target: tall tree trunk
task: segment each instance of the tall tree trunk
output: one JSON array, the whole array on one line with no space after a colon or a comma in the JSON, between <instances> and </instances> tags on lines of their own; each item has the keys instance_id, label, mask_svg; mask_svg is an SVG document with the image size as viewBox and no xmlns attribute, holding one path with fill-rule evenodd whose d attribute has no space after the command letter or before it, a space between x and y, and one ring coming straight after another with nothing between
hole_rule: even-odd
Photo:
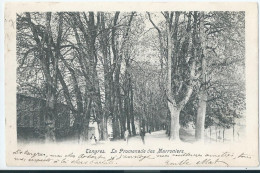
<instances>
[{"instance_id":1,"label":"tall tree trunk","mask_svg":"<svg viewBox=\"0 0 260 173\"><path fill-rule=\"evenodd\" d=\"M126 128L129 132L130 128L130 124L129 115L129 94L127 86L127 82L125 82L124 86L125 84L124 99L124 117L126 121ZM125 123L124 126L125 128Z\"/></svg>"},{"instance_id":2,"label":"tall tree trunk","mask_svg":"<svg viewBox=\"0 0 260 173\"><path fill-rule=\"evenodd\" d=\"M122 105L121 100L120 83L120 78L121 62L119 62L116 67L115 72L114 84L115 92L114 94L115 100L113 107L114 105L114 115L113 122L114 129L113 134L114 138L119 139L120 137L120 133L119 120L122 115ZM122 57L118 58L121 59L121 58Z\"/></svg>"},{"instance_id":3,"label":"tall tree trunk","mask_svg":"<svg viewBox=\"0 0 260 173\"><path fill-rule=\"evenodd\" d=\"M89 24L88 22L89 30L89 34L91 39L90 46L90 59L92 64L91 65L93 69L92 70L93 85L95 93L94 97L94 101L96 106L95 108L96 117L96 121L99 127L99 132L100 138L104 137L103 136L103 131L101 130L100 129L101 126L103 126L102 121L103 113L102 107L100 90L98 73L97 72L97 66L98 60L96 51L96 47L95 43L97 35L97 27L100 23L99 21L100 13L97 13L97 24L95 24L95 16L93 12L89 12Z\"/></svg>"},{"instance_id":4,"label":"tall tree trunk","mask_svg":"<svg viewBox=\"0 0 260 173\"><path fill-rule=\"evenodd\" d=\"M57 80L58 60L58 52L56 49L56 55L55 57L52 51L52 33L50 24L51 20L51 13L47 11L46 16L46 31L47 43L46 41L47 46L46 59L50 60L49 61L45 63L48 64L46 69L47 71L47 75L49 79L47 83L46 105L47 110L45 119L46 123L46 129L45 138L46 142L54 142L56 141L55 132L55 115L57 114L56 110L57 94L56 96ZM52 64L53 72L52 77L51 75L50 68L50 64ZM49 63L51 58L52 63ZM59 49L59 45L57 45L58 47Z\"/></svg>"},{"instance_id":5,"label":"tall tree trunk","mask_svg":"<svg viewBox=\"0 0 260 173\"><path fill-rule=\"evenodd\" d=\"M102 120L103 126L103 140L107 140L108 138L107 124L107 120L108 116L110 116L112 112L111 108L112 108L111 104L112 88L111 84L112 86L113 77L110 73L109 71L107 61L105 56L104 59L104 78L105 96L105 102L103 116L103 122Z\"/></svg>"},{"instance_id":6,"label":"tall tree trunk","mask_svg":"<svg viewBox=\"0 0 260 173\"><path fill-rule=\"evenodd\" d=\"M178 141L180 140L179 135L179 128L180 130L179 120L180 110L179 110L170 103L168 103L168 104L170 111L171 117L171 121L170 128L171 126L170 133L170 140Z\"/></svg>"},{"instance_id":7,"label":"tall tree trunk","mask_svg":"<svg viewBox=\"0 0 260 173\"><path fill-rule=\"evenodd\" d=\"M111 61L110 63L109 58L108 47L109 49L108 40L108 33L106 29L105 22L105 17L104 12L101 12L100 19L100 30L102 31L101 34L100 43L102 51L103 59L104 77L105 98L105 103L102 120L102 124L103 128L102 131L103 131L102 135L102 140L106 140L108 139L107 124L107 117L108 117L110 112L111 98L111 89L110 91L111 85L111 81L113 81L112 76L109 69L110 67Z\"/></svg>"},{"instance_id":8,"label":"tall tree trunk","mask_svg":"<svg viewBox=\"0 0 260 173\"><path fill-rule=\"evenodd\" d=\"M170 140L174 140L178 141L179 139L179 115L180 111L176 111L178 110L177 107L175 100L173 99L172 86L172 52L173 48L172 37L172 24L168 15L167 22L167 44L168 42L167 62L167 100L171 118L170 138Z\"/></svg>"},{"instance_id":9,"label":"tall tree trunk","mask_svg":"<svg viewBox=\"0 0 260 173\"><path fill-rule=\"evenodd\" d=\"M134 95L134 91L133 90L131 78L130 79L130 83L129 81L130 85L130 96L131 94L130 101L130 112L131 120L132 134L135 135L136 135L135 119L134 114L134 97L133 99Z\"/></svg>"},{"instance_id":10,"label":"tall tree trunk","mask_svg":"<svg viewBox=\"0 0 260 173\"><path fill-rule=\"evenodd\" d=\"M120 127L121 131L120 129L121 134L121 138L123 138L123 137L122 133L123 135L126 129L125 124L126 119L125 121L125 116L123 114L124 111L123 110L121 95L122 94L119 94L118 101L118 103L119 115L120 113L118 122L120 123ZM120 137L120 132L119 135ZM120 90L119 91L120 93Z\"/></svg>"},{"instance_id":11,"label":"tall tree trunk","mask_svg":"<svg viewBox=\"0 0 260 173\"><path fill-rule=\"evenodd\" d=\"M206 110L207 100L206 75L207 72L206 71L207 64L206 63L207 50L206 45L206 34L204 31L204 13L202 12L200 20L200 33L202 48L201 62L202 72L201 71L202 81L201 88L198 95L199 101L197 113L197 116L195 134L196 140L200 141L202 140L203 142L204 138L204 129Z\"/></svg>"},{"instance_id":12,"label":"tall tree trunk","mask_svg":"<svg viewBox=\"0 0 260 173\"><path fill-rule=\"evenodd\" d=\"M111 80L112 80L110 76L109 75L108 71L106 71L104 75L105 76L104 81L105 79L104 83L105 87L105 106L103 116L102 120L103 118L102 124L103 122L103 140L107 140L108 138L107 124L107 120L108 116L112 113L110 112L111 106L111 92L110 88Z\"/></svg>"},{"instance_id":13,"label":"tall tree trunk","mask_svg":"<svg viewBox=\"0 0 260 173\"><path fill-rule=\"evenodd\" d=\"M207 95L206 91L200 91L199 94L199 100L197 112L197 118L196 123L195 134L196 140L200 141L201 139L203 142L204 138L205 119L206 109L206 105Z\"/></svg>"},{"instance_id":14,"label":"tall tree trunk","mask_svg":"<svg viewBox=\"0 0 260 173\"><path fill-rule=\"evenodd\" d=\"M131 135L130 123L130 119L129 110L126 115L127 126L127 130L128 130L130 137ZM127 111L129 108L129 100L128 99L130 98L127 98L128 102L127 100L127 108L128 106Z\"/></svg>"},{"instance_id":15,"label":"tall tree trunk","mask_svg":"<svg viewBox=\"0 0 260 173\"><path fill-rule=\"evenodd\" d=\"M117 112L116 114L115 112L112 120L113 135L113 139L120 139L120 130L118 118Z\"/></svg>"},{"instance_id":16,"label":"tall tree trunk","mask_svg":"<svg viewBox=\"0 0 260 173\"><path fill-rule=\"evenodd\" d=\"M92 100L89 98L87 98L85 99L86 105L83 116L82 120L82 124L80 124L80 135L79 133L80 138L80 142L88 141L89 139L88 130L89 132L89 126L90 118L91 108Z\"/></svg>"},{"instance_id":17,"label":"tall tree trunk","mask_svg":"<svg viewBox=\"0 0 260 173\"><path fill-rule=\"evenodd\" d=\"M45 131L46 129L45 136L45 140L47 143L50 142L54 142L56 141L55 132L55 118L54 118L56 114L55 103L54 98L55 100L54 92L50 91L48 91L46 98L46 106L45 123Z\"/></svg>"},{"instance_id":18,"label":"tall tree trunk","mask_svg":"<svg viewBox=\"0 0 260 173\"><path fill-rule=\"evenodd\" d=\"M103 125L103 130L102 128L103 132L103 140L107 140L108 138L107 124L107 118L106 113L103 117L102 121Z\"/></svg>"},{"instance_id":19,"label":"tall tree trunk","mask_svg":"<svg viewBox=\"0 0 260 173\"><path fill-rule=\"evenodd\" d=\"M139 122L139 126L138 129L139 133L139 135L141 130L142 124L142 118L140 114L138 118Z\"/></svg>"},{"instance_id":20,"label":"tall tree trunk","mask_svg":"<svg viewBox=\"0 0 260 173\"><path fill-rule=\"evenodd\" d=\"M131 118L132 132L133 135L136 135L135 124L134 109L134 105L133 100L134 102L133 97L134 97L133 94L134 96L132 85L131 83L131 93L130 108L130 114Z\"/></svg>"},{"instance_id":21,"label":"tall tree trunk","mask_svg":"<svg viewBox=\"0 0 260 173\"><path fill-rule=\"evenodd\" d=\"M94 72L94 76L95 88L95 99L96 107L95 108L96 112L95 110L96 116L96 121L98 125L99 129L98 128L99 134L99 139L103 139L103 125L102 121L103 115L103 111L102 107L101 98L99 82L97 71L95 66Z\"/></svg>"}]
</instances>

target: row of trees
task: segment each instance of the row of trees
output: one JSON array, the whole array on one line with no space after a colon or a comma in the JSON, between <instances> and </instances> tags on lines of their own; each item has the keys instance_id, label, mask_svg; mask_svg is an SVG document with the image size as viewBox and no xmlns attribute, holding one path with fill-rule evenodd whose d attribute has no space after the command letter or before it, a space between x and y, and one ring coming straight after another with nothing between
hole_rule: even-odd
<instances>
[{"instance_id":1,"label":"row of trees","mask_svg":"<svg viewBox=\"0 0 260 173\"><path fill-rule=\"evenodd\" d=\"M154 15L147 13L150 22L157 31L158 44L160 55L161 73L161 77L169 111L169 117L171 120L168 126L168 133L171 140L180 140L179 134L180 124L184 125L191 121L194 121L195 127L195 135L197 140L203 140L204 136L204 128L214 125L224 128L230 128L234 123L234 117L240 118L243 115L245 107L244 64L244 12L161 12L161 14ZM163 16L161 22L157 24L152 20L160 15Z\"/></svg>"},{"instance_id":2,"label":"row of trees","mask_svg":"<svg viewBox=\"0 0 260 173\"><path fill-rule=\"evenodd\" d=\"M141 23L135 12L127 13L83 12L49 13L29 13L17 14L17 54L19 67L17 72L18 78L18 91L33 94L38 97L42 97L46 99L46 112L45 116L46 130L45 138L49 141L55 141L55 120L57 102L63 102L68 105L75 119L73 126L75 134L82 140L88 140L88 132L89 122L92 117L98 123L100 138L106 140L108 136L107 129L107 119L112 116L113 128L113 137L118 138L123 137L124 132L127 128L131 134L136 135L133 110L133 91L132 78L129 71L132 63L133 45L138 36L142 28L138 27ZM137 25L136 29L132 26Z\"/></svg>"},{"instance_id":3,"label":"row of trees","mask_svg":"<svg viewBox=\"0 0 260 173\"><path fill-rule=\"evenodd\" d=\"M112 118L113 134L113 139L123 138L126 129L134 136L137 128L142 127L148 130L157 130L166 128L171 140L179 140L179 131L180 125L184 126L193 121L196 128L196 139L201 140L204 136L204 128L214 125L230 128L234 123L234 118L242 116L245 108L244 63L244 12L171 12L159 13L115 12L87 12L27 13L17 14L17 59L18 65L17 74L18 91L46 99L46 111L44 117L46 126L45 139L49 141L55 141L55 120L57 113L57 103L61 102L66 104L70 109L75 119L73 125L73 134L83 141L88 139L88 130L91 119L97 122L100 138L104 140L108 139L107 123L108 119ZM139 127L135 127L138 120Z\"/></svg>"}]
</instances>

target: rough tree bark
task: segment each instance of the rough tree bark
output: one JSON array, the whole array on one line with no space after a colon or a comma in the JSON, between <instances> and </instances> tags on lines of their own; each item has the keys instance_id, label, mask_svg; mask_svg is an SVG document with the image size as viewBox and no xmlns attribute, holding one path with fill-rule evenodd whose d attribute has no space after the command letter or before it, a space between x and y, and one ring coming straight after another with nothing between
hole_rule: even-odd
<instances>
[{"instance_id":1,"label":"rough tree bark","mask_svg":"<svg viewBox=\"0 0 260 173\"><path fill-rule=\"evenodd\" d=\"M202 81L199 93L198 92L199 104L198 102L197 117L196 123L195 136L197 141L203 141L204 139L204 127L205 123L206 107L207 102L206 79L206 75L207 71L206 66L207 68L206 59L207 54L206 41L206 34L204 30L204 14L202 11L200 18L200 35L202 52L201 59L201 71Z\"/></svg>"},{"instance_id":2,"label":"rough tree bark","mask_svg":"<svg viewBox=\"0 0 260 173\"><path fill-rule=\"evenodd\" d=\"M130 96L131 94L130 101L130 112L131 120L132 134L135 135L136 135L135 123L134 119L135 121L134 114L134 108L133 104L134 106L133 100L134 102L133 98L134 96L133 89L131 81L131 77L130 80Z\"/></svg>"},{"instance_id":3,"label":"rough tree bark","mask_svg":"<svg viewBox=\"0 0 260 173\"><path fill-rule=\"evenodd\" d=\"M179 122L180 111L181 111L188 101L193 91L193 81L195 77L195 57L192 57L190 61L191 61L190 66L189 64L190 71L189 82L186 87L186 91L183 95L183 97L179 103L177 103L172 91L173 86L172 82L174 77L172 72L173 68L172 55L172 50L174 50L174 45L172 41L172 24L173 12L169 13L165 13L165 17L167 22L167 41L168 45L167 50L167 90L166 92L168 105L171 117L171 119L170 140L176 141L180 141L179 132L180 127ZM178 21L177 23L175 19L174 28L178 27ZM178 18L178 15L174 16L176 17L177 16Z\"/></svg>"}]
</instances>

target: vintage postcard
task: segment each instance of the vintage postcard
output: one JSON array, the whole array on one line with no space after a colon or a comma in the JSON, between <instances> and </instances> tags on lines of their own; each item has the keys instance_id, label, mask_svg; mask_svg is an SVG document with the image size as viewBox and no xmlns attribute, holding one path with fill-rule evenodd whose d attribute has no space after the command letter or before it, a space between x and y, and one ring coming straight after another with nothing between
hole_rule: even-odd
<instances>
[{"instance_id":1,"label":"vintage postcard","mask_svg":"<svg viewBox=\"0 0 260 173\"><path fill-rule=\"evenodd\" d=\"M6 162L7 166L65 166L88 167L151 167L246 167L259 165L258 136L258 14L257 3L241 2L134 2L10 2L5 4L5 102Z\"/></svg>"}]
</instances>

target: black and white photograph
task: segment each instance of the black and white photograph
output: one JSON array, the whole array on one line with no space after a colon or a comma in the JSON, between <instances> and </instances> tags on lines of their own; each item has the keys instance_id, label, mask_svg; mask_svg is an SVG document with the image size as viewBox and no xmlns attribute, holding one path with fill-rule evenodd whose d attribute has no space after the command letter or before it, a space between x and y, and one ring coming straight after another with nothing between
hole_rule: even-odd
<instances>
[{"instance_id":1,"label":"black and white photograph","mask_svg":"<svg viewBox=\"0 0 260 173\"><path fill-rule=\"evenodd\" d=\"M23 150L23 147L52 145L56 147L63 146L84 146L84 156L71 164L90 165L95 166L96 163L84 159L94 155L101 165L117 165L117 160L125 158L124 162L130 159L140 162L155 162L160 159L165 159L162 166L229 166L233 164L224 159L243 158L236 163L254 157L246 152L236 153L228 150L215 155L208 154L211 159L194 162L188 159L174 163L175 157L181 156L189 158L200 157L200 154L196 155L196 148L192 149L193 145L209 148L213 146L238 147L250 138L248 118L246 59L251 57L246 57L246 34L246 10L173 10L156 9L136 10L83 10L79 10L25 10L16 12L14 26L15 34L11 36L15 39L15 68L15 107L15 136L17 143L22 148L12 151L17 161L22 162L44 163L49 162L59 163L65 157L73 156L73 151L63 155L55 154L41 158L41 154ZM97 155L104 153L115 154L114 158L101 160ZM25 154L31 158L20 158L19 154ZM123 154L137 154L139 157L132 157ZM188 151L178 146L190 146ZM141 156L150 152L156 155ZM148 147L160 147L152 151ZM208 153L202 153L201 157L206 157ZM164 145L173 147L165 149ZM252 61L258 59L252 56ZM256 115L253 120L258 120ZM49 157L49 161L43 160Z\"/></svg>"},{"instance_id":2,"label":"black and white photograph","mask_svg":"<svg viewBox=\"0 0 260 173\"><path fill-rule=\"evenodd\" d=\"M130 144L140 138L160 142L160 138L172 141L192 142L202 140L209 142L227 142L243 140L245 125L245 35L245 23L244 12L171 11L138 13L139 12L89 12L52 12L40 13L36 12L17 14L17 83L17 136L19 141L31 142L35 141L60 142L71 140L78 142L85 142L89 141L93 144L102 141L111 140L116 142L125 139Z\"/></svg>"}]
</instances>

